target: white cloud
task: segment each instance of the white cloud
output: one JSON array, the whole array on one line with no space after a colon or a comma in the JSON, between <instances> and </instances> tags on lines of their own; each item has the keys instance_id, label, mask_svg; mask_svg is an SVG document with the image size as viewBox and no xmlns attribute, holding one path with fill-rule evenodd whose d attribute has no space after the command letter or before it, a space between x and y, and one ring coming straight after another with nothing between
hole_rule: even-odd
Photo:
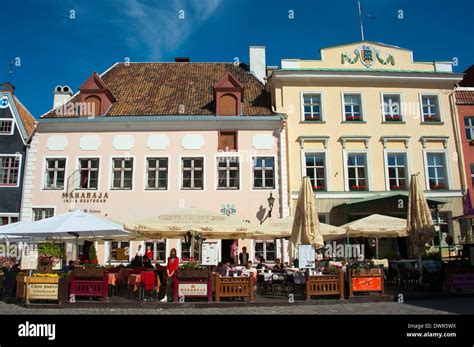
<instances>
[{"instance_id":1,"label":"white cloud","mask_svg":"<svg viewBox=\"0 0 474 347\"><path fill-rule=\"evenodd\" d=\"M171 52L177 49L184 40L188 38L191 34L212 16L221 4L222 0L174 0L162 2L148 2L144 0L123 0L120 10L125 17L123 23L128 27L121 28L125 34L124 38L129 46L134 49L141 48L148 50L148 59L160 59L164 53ZM180 14L184 15L184 19L180 19Z\"/></svg>"}]
</instances>

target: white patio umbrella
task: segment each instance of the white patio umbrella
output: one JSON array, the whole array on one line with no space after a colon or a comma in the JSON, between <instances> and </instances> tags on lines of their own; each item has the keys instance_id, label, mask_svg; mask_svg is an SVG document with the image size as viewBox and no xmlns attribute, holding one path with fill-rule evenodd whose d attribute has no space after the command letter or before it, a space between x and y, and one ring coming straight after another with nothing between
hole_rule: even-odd
<instances>
[{"instance_id":1,"label":"white patio umbrella","mask_svg":"<svg viewBox=\"0 0 474 347\"><path fill-rule=\"evenodd\" d=\"M218 212L215 212L195 207L184 208L159 215L155 217L134 221L129 223L125 223L125 229L134 232L147 238L182 238L189 232L195 235L200 234L206 238L214 238L229 239L244 238L251 232L251 225L233 216L226 216Z\"/></svg>"},{"instance_id":2,"label":"white patio umbrella","mask_svg":"<svg viewBox=\"0 0 474 347\"><path fill-rule=\"evenodd\" d=\"M122 226L104 219L91 215L79 210L71 212L34 222L20 222L0 227L0 235L6 235L36 238L61 237L104 237L123 236L130 234L123 230Z\"/></svg>"},{"instance_id":3,"label":"white patio umbrella","mask_svg":"<svg viewBox=\"0 0 474 347\"><path fill-rule=\"evenodd\" d=\"M299 245L311 245L316 249L324 247L323 237L321 233L319 220L316 208L316 204L311 182L309 177L304 177L301 185L294 215L294 219L290 239L290 253L293 258L296 252L296 248Z\"/></svg>"},{"instance_id":4,"label":"white patio umbrella","mask_svg":"<svg viewBox=\"0 0 474 347\"><path fill-rule=\"evenodd\" d=\"M407 221L405 219L383 215L375 214L345 224L340 227L347 230L347 237L357 237L376 238L376 257L377 259L379 250L378 244L380 238L388 238L407 237L406 226Z\"/></svg>"},{"instance_id":5,"label":"white patio umbrella","mask_svg":"<svg viewBox=\"0 0 474 347\"><path fill-rule=\"evenodd\" d=\"M423 191L418 181L418 176L414 174L411 178L407 214L407 218L406 229L418 251L418 263L420 275L419 281L421 286L423 283L423 263L422 261L423 249L426 243L431 241L435 235L436 231L432 218L430 210Z\"/></svg>"}]
</instances>

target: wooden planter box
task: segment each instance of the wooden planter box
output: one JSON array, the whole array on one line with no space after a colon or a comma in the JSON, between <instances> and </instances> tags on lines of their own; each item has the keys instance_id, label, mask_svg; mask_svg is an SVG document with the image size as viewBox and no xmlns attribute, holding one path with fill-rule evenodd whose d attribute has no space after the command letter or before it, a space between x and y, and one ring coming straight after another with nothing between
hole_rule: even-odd
<instances>
[{"instance_id":1,"label":"wooden planter box","mask_svg":"<svg viewBox=\"0 0 474 347\"><path fill-rule=\"evenodd\" d=\"M248 297L250 302L254 302L254 286L255 280L253 276L245 277L222 277L218 274L215 274L214 278L215 294L215 301L220 303L220 298L241 298Z\"/></svg>"},{"instance_id":2,"label":"wooden planter box","mask_svg":"<svg viewBox=\"0 0 474 347\"><path fill-rule=\"evenodd\" d=\"M73 274L72 275L73 277L78 279L95 278L103 278L105 273L105 269L99 268L88 267L84 268L78 267L73 270Z\"/></svg>"},{"instance_id":3,"label":"wooden planter box","mask_svg":"<svg viewBox=\"0 0 474 347\"><path fill-rule=\"evenodd\" d=\"M176 277L180 280L185 279L208 279L210 276L210 271L207 269L203 270L187 269L179 269L178 268Z\"/></svg>"},{"instance_id":4,"label":"wooden planter box","mask_svg":"<svg viewBox=\"0 0 474 347\"><path fill-rule=\"evenodd\" d=\"M306 281L306 300L310 300L312 296L326 296L337 295L340 299L344 298L344 274L341 270L338 274L334 274L315 276L307 276Z\"/></svg>"},{"instance_id":5,"label":"wooden planter box","mask_svg":"<svg viewBox=\"0 0 474 347\"><path fill-rule=\"evenodd\" d=\"M22 300L28 303L32 300L37 300L56 301L59 303L64 302L68 300L68 280L57 277L39 277L17 276L17 299Z\"/></svg>"},{"instance_id":6,"label":"wooden planter box","mask_svg":"<svg viewBox=\"0 0 474 347\"><path fill-rule=\"evenodd\" d=\"M349 293L350 297L354 297L354 293L362 293L377 292L383 295L384 291L384 277L382 268L374 268L370 269L362 269L358 271L354 269L350 270L349 275Z\"/></svg>"}]
</instances>

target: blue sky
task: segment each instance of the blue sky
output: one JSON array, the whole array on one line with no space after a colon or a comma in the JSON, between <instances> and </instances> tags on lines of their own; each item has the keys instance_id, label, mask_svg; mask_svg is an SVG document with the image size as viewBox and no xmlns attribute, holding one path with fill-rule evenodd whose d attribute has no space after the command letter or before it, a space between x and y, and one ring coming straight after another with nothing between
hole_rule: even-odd
<instances>
[{"instance_id":1,"label":"blue sky","mask_svg":"<svg viewBox=\"0 0 474 347\"><path fill-rule=\"evenodd\" d=\"M132 61L172 61L175 56L188 56L193 61L233 61L236 57L243 62L248 62L248 45L267 45L267 64L279 66L281 58L319 58L319 48L360 40L357 0L100 0L2 0L0 7L3 34L0 55L0 82L8 80L8 63L12 60L22 63L14 71L12 82L17 87L16 94L36 118L51 108L53 88L59 84L69 84L75 92L93 71L101 73L114 63L128 58ZM474 63L474 37L472 28L474 9L474 0L362 0L363 7L374 19L364 18L366 39L396 45L413 50L415 60L424 61L458 59L459 65L455 70L461 72ZM398 19L398 10L403 10L403 19ZM294 11L294 19L289 19L289 10ZM76 18L71 18L72 10Z\"/></svg>"}]
</instances>

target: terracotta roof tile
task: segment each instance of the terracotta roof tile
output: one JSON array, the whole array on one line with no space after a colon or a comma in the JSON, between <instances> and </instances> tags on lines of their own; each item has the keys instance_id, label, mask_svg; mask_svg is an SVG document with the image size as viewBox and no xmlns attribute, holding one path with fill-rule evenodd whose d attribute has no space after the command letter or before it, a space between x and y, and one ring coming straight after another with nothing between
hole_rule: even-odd
<instances>
[{"instance_id":1,"label":"terracotta roof tile","mask_svg":"<svg viewBox=\"0 0 474 347\"><path fill-rule=\"evenodd\" d=\"M35 128L36 120L26 108L19 100L16 96L13 96L14 98L16 108L21 119L26 132L28 138L30 137L33 132L34 128Z\"/></svg>"},{"instance_id":2,"label":"terracotta roof tile","mask_svg":"<svg viewBox=\"0 0 474 347\"><path fill-rule=\"evenodd\" d=\"M456 103L459 104L474 104L474 90L470 91L465 91L467 90L462 91L458 90L454 93L456 93Z\"/></svg>"},{"instance_id":3,"label":"terracotta roof tile","mask_svg":"<svg viewBox=\"0 0 474 347\"><path fill-rule=\"evenodd\" d=\"M244 115L272 115L270 94L265 91L264 85L251 74L247 72L243 65L235 65L231 63L182 63L118 63L101 76L102 79L116 99L116 101L107 112L106 116L124 116L169 115L215 115L215 107L213 86L224 76L226 72L230 72L244 87L242 110ZM55 118L60 117L52 110L41 118ZM75 102L81 98L79 93L69 102Z\"/></svg>"}]
</instances>

